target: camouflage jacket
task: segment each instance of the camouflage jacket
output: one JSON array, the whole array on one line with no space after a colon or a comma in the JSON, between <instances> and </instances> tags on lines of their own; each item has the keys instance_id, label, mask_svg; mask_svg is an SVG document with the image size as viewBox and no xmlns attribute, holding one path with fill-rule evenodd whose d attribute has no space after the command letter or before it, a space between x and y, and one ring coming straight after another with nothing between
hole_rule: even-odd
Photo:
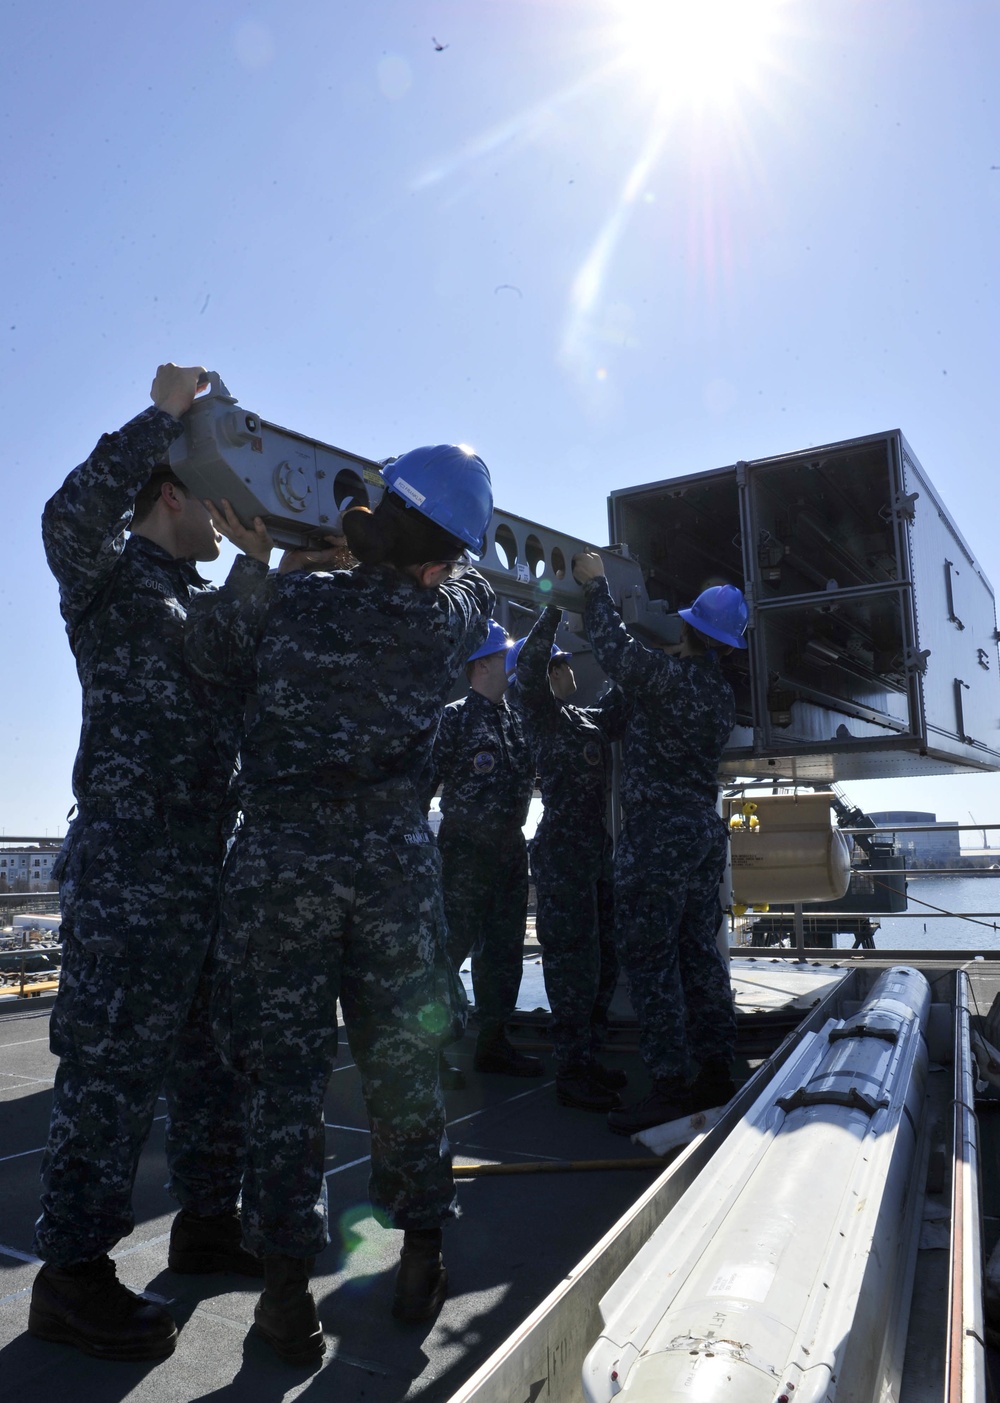
<instances>
[{"instance_id":1,"label":"camouflage jacket","mask_svg":"<svg viewBox=\"0 0 1000 1403\"><path fill-rule=\"evenodd\" d=\"M441 711L469 655L484 639L495 595L486 580L474 570L435 589L423 589L408 575L390 567L361 565L350 571L268 574L254 591L198 600L189 613L186 642L187 661L201 677L254 692L241 751L238 798L245 809L338 800L365 794L374 786L415 785L428 765Z\"/></svg>"},{"instance_id":2,"label":"camouflage jacket","mask_svg":"<svg viewBox=\"0 0 1000 1403\"><path fill-rule=\"evenodd\" d=\"M546 841L561 836L575 843L603 844L611 779L611 743L624 737L628 708L625 694L615 685L593 706L585 708L554 698L548 681L548 665L561 611L556 606L547 606L529 633L518 658L516 700L524 716L533 752L544 809L537 836Z\"/></svg>"},{"instance_id":3,"label":"camouflage jacket","mask_svg":"<svg viewBox=\"0 0 1000 1403\"><path fill-rule=\"evenodd\" d=\"M669 821L669 808L714 808L717 801L719 760L735 723L735 698L714 653L702 657L680 658L646 647L628 634L611 599L606 579L600 577L585 586L584 626L599 665L626 692L631 709L622 750L621 798L625 814Z\"/></svg>"},{"instance_id":4,"label":"camouflage jacket","mask_svg":"<svg viewBox=\"0 0 1000 1403\"><path fill-rule=\"evenodd\" d=\"M521 718L505 697L498 705L474 690L446 707L434 746L432 771L426 778L427 802L441 783L442 843L458 837L483 848L504 846L518 837L526 818L535 780L534 761Z\"/></svg>"},{"instance_id":5,"label":"camouflage jacket","mask_svg":"<svg viewBox=\"0 0 1000 1403\"><path fill-rule=\"evenodd\" d=\"M223 805L237 753L244 705L243 694L226 685L209 686L186 670L183 657L184 618L192 601L214 590L188 561L175 559L155 543L135 534L126 538L134 498L183 426L172 416L152 406L115 433L104 435L87 461L73 471L43 509L42 528L47 561L59 584L60 605L83 690L83 722L73 776L74 793L81 807L108 806L121 815L153 816L167 809L215 813ZM257 562L237 560L231 578L238 582Z\"/></svg>"}]
</instances>

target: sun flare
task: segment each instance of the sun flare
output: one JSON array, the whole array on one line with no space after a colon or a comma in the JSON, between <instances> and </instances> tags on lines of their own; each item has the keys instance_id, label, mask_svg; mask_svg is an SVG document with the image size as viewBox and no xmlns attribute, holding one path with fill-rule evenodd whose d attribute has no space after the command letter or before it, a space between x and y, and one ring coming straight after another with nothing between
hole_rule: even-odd
<instances>
[{"instance_id":1,"label":"sun flare","mask_svg":"<svg viewBox=\"0 0 1000 1403\"><path fill-rule=\"evenodd\" d=\"M787 0L615 0L617 43L621 57L668 101L726 106L744 89L757 84L766 68Z\"/></svg>"}]
</instances>

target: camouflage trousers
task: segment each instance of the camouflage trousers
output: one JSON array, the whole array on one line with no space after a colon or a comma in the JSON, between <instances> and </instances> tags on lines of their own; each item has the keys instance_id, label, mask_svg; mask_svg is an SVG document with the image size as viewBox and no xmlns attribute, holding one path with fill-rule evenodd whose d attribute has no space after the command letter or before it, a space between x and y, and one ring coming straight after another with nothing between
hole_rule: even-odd
<instances>
[{"instance_id":1,"label":"camouflage trousers","mask_svg":"<svg viewBox=\"0 0 1000 1403\"><path fill-rule=\"evenodd\" d=\"M324 1097L337 1054L339 1000L350 1048L359 1071L371 1132L370 1200L381 1223L405 1229L436 1227L455 1213L455 1196L437 1064L439 1046L455 1035L451 1002L439 952L444 938L439 856L420 808L375 800L311 806L291 817L286 809L247 814L226 863L212 1022L224 1054L249 1083L249 1162L244 1182L242 1212L245 1242L256 1253L311 1257L326 1245L328 1229Z\"/></svg>"},{"instance_id":2,"label":"camouflage trousers","mask_svg":"<svg viewBox=\"0 0 1000 1403\"><path fill-rule=\"evenodd\" d=\"M46 1261L65 1266L100 1256L133 1229L132 1191L140 1153L148 1137L161 1091L167 1099L166 1148L170 1191L181 1204L205 1215L227 1212L237 1205L245 1159L245 1105L242 1085L224 1065L212 1038L208 1019L209 985L205 966L217 915L217 894L222 852L218 823L212 819L182 822L86 816L74 821L60 860L63 956L60 987L50 1021L50 1048L58 1057L49 1138L42 1164L42 1211L36 1226L35 1251Z\"/></svg>"},{"instance_id":3,"label":"camouflage trousers","mask_svg":"<svg viewBox=\"0 0 1000 1403\"><path fill-rule=\"evenodd\" d=\"M598 1049L618 977L619 963L615 947L613 881L610 839L589 854L563 838L550 838L543 830L531 845L531 864L536 890L536 933L543 953L543 974L551 1015L549 1027L558 1072L590 1062Z\"/></svg>"},{"instance_id":4,"label":"camouflage trousers","mask_svg":"<svg viewBox=\"0 0 1000 1403\"><path fill-rule=\"evenodd\" d=\"M728 966L715 941L722 919L719 885L725 866L727 836L724 824L713 810L679 812L653 830L636 831L626 822L615 856L615 902L618 949L639 1023L641 1055L653 1078L689 1077L706 1058L731 1058L735 1047L736 1026Z\"/></svg>"},{"instance_id":5,"label":"camouflage trousers","mask_svg":"<svg viewBox=\"0 0 1000 1403\"><path fill-rule=\"evenodd\" d=\"M444 903L448 934L447 949L456 971L471 953L472 984L480 1032L493 1033L503 1028L514 1012L521 981L527 909L528 869L526 845L520 829L504 844L486 848L452 832L443 826L438 839L442 859Z\"/></svg>"}]
</instances>

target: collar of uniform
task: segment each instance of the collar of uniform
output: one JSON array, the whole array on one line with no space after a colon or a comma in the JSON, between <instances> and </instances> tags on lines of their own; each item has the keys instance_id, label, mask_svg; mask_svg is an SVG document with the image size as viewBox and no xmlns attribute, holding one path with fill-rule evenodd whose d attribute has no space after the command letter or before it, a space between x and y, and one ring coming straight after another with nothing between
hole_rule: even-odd
<instances>
[{"instance_id":1,"label":"collar of uniform","mask_svg":"<svg viewBox=\"0 0 1000 1403\"><path fill-rule=\"evenodd\" d=\"M193 562L175 557L157 543L147 537L133 533L129 538L129 546L132 552L153 562L162 568L173 569L186 583L204 588L209 584L208 580L200 575Z\"/></svg>"},{"instance_id":2,"label":"collar of uniform","mask_svg":"<svg viewBox=\"0 0 1000 1403\"><path fill-rule=\"evenodd\" d=\"M468 703L486 710L491 714L501 710L509 709L506 693L497 704L483 694L470 688L466 698Z\"/></svg>"},{"instance_id":3,"label":"collar of uniform","mask_svg":"<svg viewBox=\"0 0 1000 1403\"><path fill-rule=\"evenodd\" d=\"M387 579L393 582L410 586L414 589L420 588L417 582L404 570L384 562L375 563L367 562L361 562L350 572L359 576L364 576Z\"/></svg>"}]
</instances>

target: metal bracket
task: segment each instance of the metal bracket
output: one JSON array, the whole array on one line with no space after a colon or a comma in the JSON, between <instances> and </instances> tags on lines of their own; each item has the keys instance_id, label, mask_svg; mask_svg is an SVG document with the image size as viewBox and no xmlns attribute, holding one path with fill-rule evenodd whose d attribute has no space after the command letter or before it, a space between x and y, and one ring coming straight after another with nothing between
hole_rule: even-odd
<instances>
[{"instance_id":1,"label":"metal bracket","mask_svg":"<svg viewBox=\"0 0 1000 1403\"><path fill-rule=\"evenodd\" d=\"M963 622L956 612L955 597L955 587L954 582L960 572L952 561L944 559L945 573L946 595L949 621L953 622L959 630L964 630L965 626Z\"/></svg>"},{"instance_id":2,"label":"metal bracket","mask_svg":"<svg viewBox=\"0 0 1000 1403\"><path fill-rule=\"evenodd\" d=\"M894 495L892 502L892 510L898 517L913 522L915 515L915 503L919 496L919 492L906 493L900 492Z\"/></svg>"},{"instance_id":3,"label":"metal bracket","mask_svg":"<svg viewBox=\"0 0 1000 1403\"><path fill-rule=\"evenodd\" d=\"M963 690L971 690L970 684L959 678L954 678L954 695L958 738L966 744L975 744L974 738L966 733L964 719L964 710L962 694Z\"/></svg>"},{"instance_id":4,"label":"metal bracket","mask_svg":"<svg viewBox=\"0 0 1000 1403\"><path fill-rule=\"evenodd\" d=\"M888 1099L876 1100L860 1092L853 1086L845 1091L829 1090L812 1092L803 1087L796 1090L791 1097L779 1098L776 1103L786 1114L797 1109L829 1104L863 1111L870 1117L875 1115L878 1110L886 1108L889 1104Z\"/></svg>"},{"instance_id":5,"label":"metal bracket","mask_svg":"<svg viewBox=\"0 0 1000 1403\"><path fill-rule=\"evenodd\" d=\"M931 649L918 649L911 646L904 650L903 658L904 668L909 672L917 672L922 675L926 673L927 661L931 654Z\"/></svg>"},{"instance_id":6,"label":"metal bracket","mask_svg":"<svg viewBox=\"0 0 1000 1403\"><path fill-rule=\"evenodd\" d=\"M300 513L306 510L312 490L308 480L308 472L302 464L293 465L286 460L279 463L275 468L273 478L275 491L283 504L292 512Z\"/></svg>"},{"instance_id":7,"label":"metal bracket","mask_svg":"<svg viewBox=\"0 0 1000 1403\"><path fill-rule=\"evenodd\" d=\"M213 398L235 405L237 402L236 397L231 394L218 372L214 371L208 371L208 391L203 395L197 396L199 400Z\"/></svg>"},{"instance_id":8,"label":"metal bracket","mask_svg":"<svg viewBox=\"0 0 1000 1403\"><path fill-rule=\"evenodd\" d=\"M834 1042L852 1038L875 1038L891 1043L897 1043L899 1034L897 1030L881 1028L869 1025L861 1024L832 1030L828 1036L829 1042Z\"/></svg>"}]
</instances>

